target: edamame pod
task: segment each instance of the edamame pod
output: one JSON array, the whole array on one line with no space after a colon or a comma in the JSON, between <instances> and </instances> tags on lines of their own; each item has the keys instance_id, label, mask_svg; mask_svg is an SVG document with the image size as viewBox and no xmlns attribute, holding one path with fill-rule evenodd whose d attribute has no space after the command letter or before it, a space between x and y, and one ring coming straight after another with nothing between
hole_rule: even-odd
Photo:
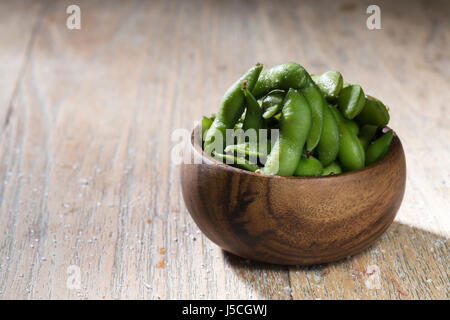
<instances>
[{"instance_id":1,"label":"edamame pod","mask_svg":"<svg viewBox=\"0 0 450 320\"><path fill-rule=\"evenodd\" d=\"M240 157L236 157L232 155L223 154L219 153L214 153L215 158L217 158L221 159L223 163L246 170L254 172L259 169L261 169L255 164L251 163L244 158Z\"/></svg>"},{"instance_id":2,"label":"edamame pod","mask_svg":"<svg viewBox=\"0 0 450 320\"><path fill-rule=\"evenodd\" d=\"M241 88L243 82L247 80L247 86L248 90L252 91L257 81L263 67L262 64L258 63L233 84L225 93L222 99L220 108L216 115L216 117L207 133L205 140L204 149L207 154L211 154L217 146L219 149L221 145L223 151L226 134L226 129L232 129L241 116L244 110L244 94ZM216 138L222 139L216 142Z\"/></svg>"},{"instance_id":3,"label":"edamame pod","mask_svg":"<svg viewBox=\"0 0 450 320\"><path fill-rule=\"evenodd\" d=\"M204 138L207 131L211 126L213 122L214 121L205 116L203 116L201 120L201 130L202 138Z\"/></svg>"},{"instance_id":4,"label":"edamame pod","mask_svg":"<svg viewBox=\"0 0 450 320\"><path fill-rule=\"evenodd\" d=\"M258 145L257 146L247 143L232 145L228 145L225 149L225 153L231 152L237 154L238 156L251 157L258 158L262 159L267 157L268 153L270 153L270 140L267 140L267 145L265 149L263 145L262 147Z\"/></svg>"},{"instance_id":5,"label":"edamame pod","mask_svg":"<svg viewBox=\"0 0 450 320\"><path fill-rule=\"evenodd\" d=\"M360 169L364 167L365 161L365 155L364 150L358 138L353 134L350 131L345 124L345 120L336 107L331 107L330 109L335 117L338 125L340 136L339 153L338 157L344 171L350 171Z\"/></svg>"},{"instance_id":6,"label":"edamame pod","mask_svg":"<svg viewBox=\"0 0 450 320\"><path fill-rule=\"evenodd\" d=\"M263 115L261 116L265 119L268 119L277 114L281 109L283 101L285 95L285 91L277 89L270 92L262 99L261 103L261 107L263 111Z\"/></svg>"},{"instance_id":7,"label":"edamame pod","mask_svg":"<svg viewBox=\"0 0 450 320\"><path fill-rule=\"evenodd\" d=\"M361 129L359 137L358 137L360 141L362 146L363 146L364 150L366 150L369 144L375 135L378 128L376 127L378 126L368 125L364 125Z\"/></svg>"},{"instance_id":8,"label":"edamame pod","mask_svg":"<svg viewBox=\"0 0 450 320\"><path fill-rule=\"evenodd\" d=\"M332 70L324 73L315 80L314 81L317 85L324 95L326 99L333 101L337 98L343 86L343 78L340 72Z\"/></svg>"},{"instance_id":9,"label":"edamame pod","mask_svg":"<svg viewBox=\"0 0 450 320\"><path fill-rule=\"evenodd\" d=\"M309 75L301 65L293 62L288 62L273 67L267 70L262 71L252 92L257 99L276 89L289 90L290 88L301 89L310 85L312 81Z\"/></svg>"},{"instance_id":10,"label":"edamame pod","mask_svg":"<svg viewBox=\"0 0 450 320\"><path fill-rule=\"evenodd\" d=\"M325 176L333 174L336 175L342 173L342 170L338 163L335 161L323 169L322 176Z\"/></svg>"},{"instance_id":11,"label":"edamame pod","mask_svg":"<svg viewBox=\"0 0 450 320\"><path fill-rule=\"evenodd\" d=\"M323 127L323 111L326 107L326 102L322 94L316 85L312 85L302 90L301 91L307 100L311 108L312 120L311 130L306 143L306 147L308 151L312 151L316 147L319 142Z\"/></svg>"},{"instance_id":12,"label":"edamame pod","mask_svg":"<svg viewBox=\"0 0 450 320\"><path fill-rule=\"evenodd\" d=\"M359 132L359 128L357 123L355 121L351 120L345 119L345 123L350 132L356 136L358 136Z\"/></svg>"},{"instance_id":13,"label":"edamame pod","mask_svg":"<svg viewBox=\"0 0 450 320\"><path fill-rule=\"evenodd\" d=\"M365 98L364 93L362 89L359 85L350 85L350 86L343 88L340 93L338 98L337 103L341 112L344 116L344 117L348 119L352 119L356 117L360 113L364 106L365 102Z\"/></svg>"},{"instance_id":14,"label":"edamame pod","mask_svg":"<svg viewBox=\"0 0 450 320\"><path fill-rule=\"evenodd\" d=\"M362 125L368 124L378 126L385 126L389 123L390 117L388 111L385 105L379 100L368 95L365 99L365 103L363 108L359 115L355 119L355 121Z\"/></svg>"},{"instance_id":15,"label":"edamame pod","mask_svg":"<svg viewBox=\"0 0 450 320\"><path fill-rule=\"evenodd\" d=\"M367 166L376 162L385 156L385 155L389 149L389 147L391 143L393 135L393 131L391 130L390 130L381 137L379 138L374 142L368 146L366 153L366 158L365 162Z\"/></svg>"},{"instance_id":16,"label":"edamame pod","mask_svg":"<svg viewBox=\"0 0 450 320\"><path fill-rule=\"evenodd\" d=\"M312 151L317 145L320 139L323 123L323 110L326 104L325 99L320 90L303 67L296 63L291 62L278 65L262 72L257 82L253 91L255 98L258 98L275 89L280 89L287 90L291 88L300 90L300 91L308 101L312 115L312 122L311 131L307 139L307 150Z\"/></svg>"},{"instance_id":17,"label":"edamame pod","mask_svg":"<svg viewBox=\"0 0 450 320\"><path fill-rule=\"evenodd\" d=\"M317 159L311 156L309 157L302 157L294 173L295 176L318 176L322 174L323 170L323 166L321 162Z\"/></svg>"},{"instance_id":18,"label":"edamame pod","mask_svg":"<svg viewBox=\"0 0 450 320\"><path fill-rule=\"evenodd\" d=\"M312 74L310 74L311 79L317 84L318 79L320 78L320 75Z\"/></svg>"},{"instance_id":19,"label":"edamame pod","mask_svg":"<svg viewBox=\"0 0 450 320\"><path fill-rule=\"evenodd\" d=\"M335 160L339 152L339 131L337 123L335 118L330 110L331 107L327 105L324 109L323 118L323 127L321 137L319 143L317 147L317 154L320 161L324 166L327 166Z\"/></svg>"},{"instance_id":20,"label":"edamame pod","mask_svg":"<svg viewBox=\"0 0 450 320\"><path fill-rule=\"evenodd\" d=\"M244 107L244 111L241 116L238 120L234 126L234 130L238 129L242 129L244 120L245 118L246 113L246 109Z\"/></svg>"},{"instance_id":21,"label":"edamame pod","mask_svg":"<svg viewBox=\"0 0 450 320\"><path fill-rule=\"evenodd\" d=\"M310 107L307 100L298 90L290 88L284 99L280 122L280 130L279 135L268 157L262 172L268 174L286 176L292 176L297 168L298 164L300 160L302 151L311 128L312 119Z\"/></svg>"},{"instance_id":22,"label":"edamame pod","mask_svg":"<svg viewBox=\"0 0 450 320\"><path fill-rule=\"evenodd\" d=\"M243 124L243 130L245 131L249 129L253 129L256 130L256 134L258 134L258 130L265 126L265 122L262 116L261 108L260 108L259 104L247 87L247 83L245 80L242 84L242 89L244 93L246 110L245 116Z\"/></svg>"}]
</instances>

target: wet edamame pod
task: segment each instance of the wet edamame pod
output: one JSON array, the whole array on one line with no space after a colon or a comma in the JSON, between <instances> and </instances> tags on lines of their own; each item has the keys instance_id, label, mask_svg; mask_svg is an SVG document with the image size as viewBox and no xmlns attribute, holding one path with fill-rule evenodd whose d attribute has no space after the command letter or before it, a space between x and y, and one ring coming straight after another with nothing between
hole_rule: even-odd
<instances>
[{"instance_id":1,"label":"wet edamame pod","mask_svg":"<svg viewBox=\"0 0 450 320\"><path fill-rule=\"evenodd\" d=\"M345 124L345 119L335 107L331 107L330 109L335 117L338 125L340 137L339 152L339 160L344 171L350 171L360 169L364 167L365 161L365 155L364 150L357 136L351 133Z\"/></svg>"},{"instance_id":2,"label":"wet edamame pod","mask_svg":"<svg viewBox=\"0 0 450 320\"><path fill-rule=\"evenodd\" d=\"M243 123L243 130L245 131L249 129L255 129L258 136L258 130L265 127L265 122L262 116L262 112L259 104L247 87L247 83L245 80L242 84L242 89L244 93L245 99L245 104L246 110L245 117Z\"/></svg>"},{"instance_id":3,"label":"wet edamame pod","mask_svg":"<svg viewBox=\"0 0 450 320\"><path fill-rule=\"evenodd\" d=\"M265 159L270 151L271 146L270 141L271 140L267 140L267 144L266 147L258 145L256 146L249 143L245 143L233 145L229 145L225 148L225 152L227 153L231 152L236 154L239 156L248 157L252 157L261 159Z\"/></svg>"},{"instance_id":4,"label":"wet edamame pod","mask_svg":"<svg viewBox=\"0 0 450 320\"><path fill-rule=\"evenodd\" d=\"M265 96L262 99L261 103L261 107L263 111L263 115L261 116L265 119L268 119L272 117L278 113L281 109L285 94L285 92L286 91L277 89L270 92Z\"/></svg>"},{"instance_id":5,"label":"wet edamame pod","mask_svg":"<svg viewBox=\"0 0 450 320\"><path fill-rule=\"evenodd\" d=\"M362 89L359 85L351 85L342 89L337 100L337 103L342 114L346 118L350 120L354 118L360 113L364 106L365 102L365 97L364 93Z\"/></svg>"},{"instance_id":6,"label":"wet edamame pod","mask_svg":"<svg viewBox=\"0 0 450 320\"><path fill-rule=\"evenodd\" d=\"M298 90L290 88L284 99L280 121L280 130L279 135L268 157L262 172L266 174L285 176L292 176L296 170L301 157L301 154L312 125L312 117L310 107L305 97L298 91Z\"/></svg>"},{"instance_id":7,"label":"wet edamame pod","mask_svg":"<svg viewBox=\"0 0 450 320\"><path fill-rule=\"evenodd\" d=\"M366 166L370 165L374 163L383 158L389 149L393 136L393 132L394 131L390 130L389 131L385 133L382 137L378 138L376 141L369 145L366 151L366 158L365 162Z\"/></svg>"},{"instance_id":8,"label":"wet edamame pod","mask_svg":"<svg viewBox=\"0 0 450 320\"><path fill-rule=\"evenodd\" d=\"M204 149L207 154L211 154L215 148L213 148L222 146L222 152L225 145L226 129L232 129L241 116L244 110L244 94L241 89L243 81L246 81L248 90L252 91L257 81L263 67L263 65L258 63L248 71L227 90L222 99L220 107L212 124L207 133L205 140ZM218 137L222 141L215 141ZM220 150L215 150L217 152Z\"/></svg>"},{"instance_id":9,"label":"wet edamame pod","mask_svg":"<svg viewBox=\"0 0 450 320\"><path fill-rule=\"evenodd\" d=\"M305 97L310 105L312 117L312 122L311 129L306 142L306 147L308 151L312 151L316 147L319 142L323 127L323 109L326 108L326 102L319 88L315 84L301 90L302 93Z\"/></svg>"},{"instance_id":10,"label":"wet edamame pod","mask_svg":"<svg viewBox=\"0 0 450 320\"><path fill-rule=\"evenodd\" d=\"M324 108L323 119L323 127L321 137L318 145L316 149L318 157L321 163L325 166L327 166L335 160L339 152L339 131L337 123L335 118L330 109L332 107L328 105Z\"/></svg>"},{"instance_id":11,"label":"wet edamame pod","mask_svg":"<svg viewBox=\"0 0 450 320\"><path fill-rule=\"evenodd\" d=\"M355 121L351 120L345 119L345 123L350 132L356 136L358 136L359 132L359 127L357 123Z\"/></svg>"},{"instance_id":12,"label":"wet edamame pod","mask_svg":"<svg viewBox=\"0 0 450 320\"><path fill-rule=\"evenodd\" d=\"M294 173L294 176L318 176L322 174L323 170L323 166L321 162L317 159L312 156L308 157L303 157L301 158L297 167Z\"/></svg>"},{"instance_id":13,"label":"wet edamame pod","mask_svg":"<svg viewBox=\"0 0 450 320\"><path fill-rule=\"evenodd\" d=\"M385 105L379 100L370 96L366 96L364 106L362 110L359 114L355 119L355 120L359 125L363 125L367 124L379 126L385 126L389 123L390 117L388 111Z\"/></svg>"},{"instance_id":14,"label":"wet edamame pod","mask_svg":"<svg viewBox=\"0 0 450 320\"><path fill-rule=\"evenodd\" d=\"M202 138L204 138L207 131L211 126L213 122L214 121L205 116L203 116L201 120L201 130Z\"/></svg>"},{"instance_id":15,"label":"wet edamame pod","mask_svg":"<svg viewBox=\"0 0 450 320\"><path fill-rule=\"evenodd\" d=\"M299 64L292 62L282 63L269 69L262 71L252 92L257 99L276 89L287 90L291 88L297 89L301 89L309 86L312 81L306 70Z\"/></svg>"},{"instance_id":16,"label":"wet edamame pod","mask_svg":"<svg viewBox=\"0 0 450 320\"><path fill-rule=\"evenodd\" d=\"M323 171L321 175L324 176L330 175L332 174L336 175L342 173L342 170L339 164L335 161L334 161L323 169Z\"/></svg>"},{"instance_id":17,"label":"wet edamame pod","mask_svg":"<svg viewBox=\"0 0 450 320\"><path fill-rule=\"evenodd\" d=\"M369 144L374 137L378 128L377 126L369 125L363 125L360 131L359 137L358 137L360 141L362 146L363 146L364 150L366 150Z\"/></svg>"},{"instance_id":18,"label":"wet edamame pod","mask_svg":"<svg viewBox=\"0 0 450 320\"><path fill-rule=\"evenodd\" d=\"M320 78L320 75L312 74L310 74L311 79L317 84L318 79Z\"/></svg>"},{"instance_id":19,"label":"wet edamame pod","mask_svg":"<svg viewBox=\"0 0 450 320\"><path fill-rule=\"evenodd\" d=\"M326 102L320 90L307 72L301 65L291 62L286 63L275 66L270 69L262 71L253 91L255 98L261 97L271 91L275 89L289 90L290 88L297 89L304 95L309 104L312 115L312 124L310 133L307 139L307 147L308 151L312 151L316 147L319 142L323 124L323 110L326 105Z\"/></svg>"},{"instance_id":20,"label":"wet edamame pod","mask_svg":"<svg viewBox=\"0 0 450 320\"><path fill-rule=\"evenodd\" d=\"M244 158L231 155L224 154L218 153L214 153L214 157L220 159L223 163L236 167L246 170L254 172L259 169L261 169L257 165L250 162Z\"/></svg>"},{"instance_id":21,"label":"wet edamame pod","mask_svg":"<svg viewBox=\"0 0 450 320\"><path fill-rule=\"evenodd\" d=\"M340 72L332 70L324 73L318 77L314 81L322 92L327 100L334 101L338 97L341 90L343 86L343 78Z\"/></svg>"}]
</instances>

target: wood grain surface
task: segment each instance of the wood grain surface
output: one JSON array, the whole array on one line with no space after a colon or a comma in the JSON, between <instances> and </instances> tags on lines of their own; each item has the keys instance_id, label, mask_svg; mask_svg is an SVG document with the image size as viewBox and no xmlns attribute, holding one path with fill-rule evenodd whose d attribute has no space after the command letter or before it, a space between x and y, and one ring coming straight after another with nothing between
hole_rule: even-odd
<instances>
[{"instance_id":1,"label":"wood grain surface","mask_svg":"<svg viewBox=\"0 0 450 320\"><path fill-rule=\"evenodd\" d=\"M446 1L376 1L381 8L382 30L368 30L366 8L373 2L348 0L340 1L76 1L81 7L81 30L66 29L66 7L75 1L22 1L0 1L0 299L167 299L184 298L207 299L450 299L450 252L448 242L450 234L450 125L449 105L450 59L450 3ZM269 66L288 61L300 62L310 72L319 73L331 69L341 70L346 81L361 84L364 89L390 106L391 126L400 136L405 150L408 174L404 201L394 223L378 241L360 254L337 263L307 267L286 267L250 262L224 252L202 235L188 214L180 193L179 169L173 162L174 130L182 128L190 131L196 119L217 110L221 96L230 84L257 60ZM79 271L80 283L72 281Z\"/></svg>"}]
</instances>

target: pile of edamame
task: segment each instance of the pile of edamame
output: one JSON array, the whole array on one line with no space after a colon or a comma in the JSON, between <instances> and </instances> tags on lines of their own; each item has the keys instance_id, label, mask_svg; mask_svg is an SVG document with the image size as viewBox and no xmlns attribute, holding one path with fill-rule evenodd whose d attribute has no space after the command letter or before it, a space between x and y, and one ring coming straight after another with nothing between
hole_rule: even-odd
<instances>
[{"instance_id":1,"label":"pile of edamame","mask_svg":"<svg viewBox=\"0 0 450 320\"><path fill-rule=\"evenodd\" d=\"M388 109L381 101L365 94L361 86L344 82L341 73L334 71L328 71L321 75L310 75L299 63L287 62L263 71L263 64L257 64L249 70L227 90L222 100L218 112L210 117L204 116L201 121L203 148L206 153L228 164L247 170L263 174L286 176L324 176L361 169L378 161L387 153L393 136L393 131L386 127L389 121ZM253 136L247 133L253 131Z\"/></svg>"}]
</instances>

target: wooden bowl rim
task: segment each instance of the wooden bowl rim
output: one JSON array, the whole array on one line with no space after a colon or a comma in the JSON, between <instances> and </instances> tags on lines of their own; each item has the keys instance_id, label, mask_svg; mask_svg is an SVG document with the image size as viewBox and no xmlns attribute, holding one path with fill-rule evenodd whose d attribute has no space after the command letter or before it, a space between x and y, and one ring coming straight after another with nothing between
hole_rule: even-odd
<instances>
[{"instance_id":1,"label":"wooden bowl rim","mask_svg":"<svg viewBox=\"0 0 450 320\"><path fill-rule=\"evenodd\" d=\"M212 163L201 163L203 164L214 165L225 170L266 179L275 179L298 180L314 180L337 179L353 175L362 174L375 169L376 168L383 165L391 159L393 158L396 149L402 148L401 142L395 131L391 128L393 132L393 138L387 154L380 160L370 165L363 168L335 175L306 177L296 176L290 176L286 177L284 176L256 173L246 170L234 167L225 163L219 161L205 153L201 146L195 143L194 133L197 128L196 126L192 131L191 135L190 144L201 156Z\"/></svg>"}]
</instances>

